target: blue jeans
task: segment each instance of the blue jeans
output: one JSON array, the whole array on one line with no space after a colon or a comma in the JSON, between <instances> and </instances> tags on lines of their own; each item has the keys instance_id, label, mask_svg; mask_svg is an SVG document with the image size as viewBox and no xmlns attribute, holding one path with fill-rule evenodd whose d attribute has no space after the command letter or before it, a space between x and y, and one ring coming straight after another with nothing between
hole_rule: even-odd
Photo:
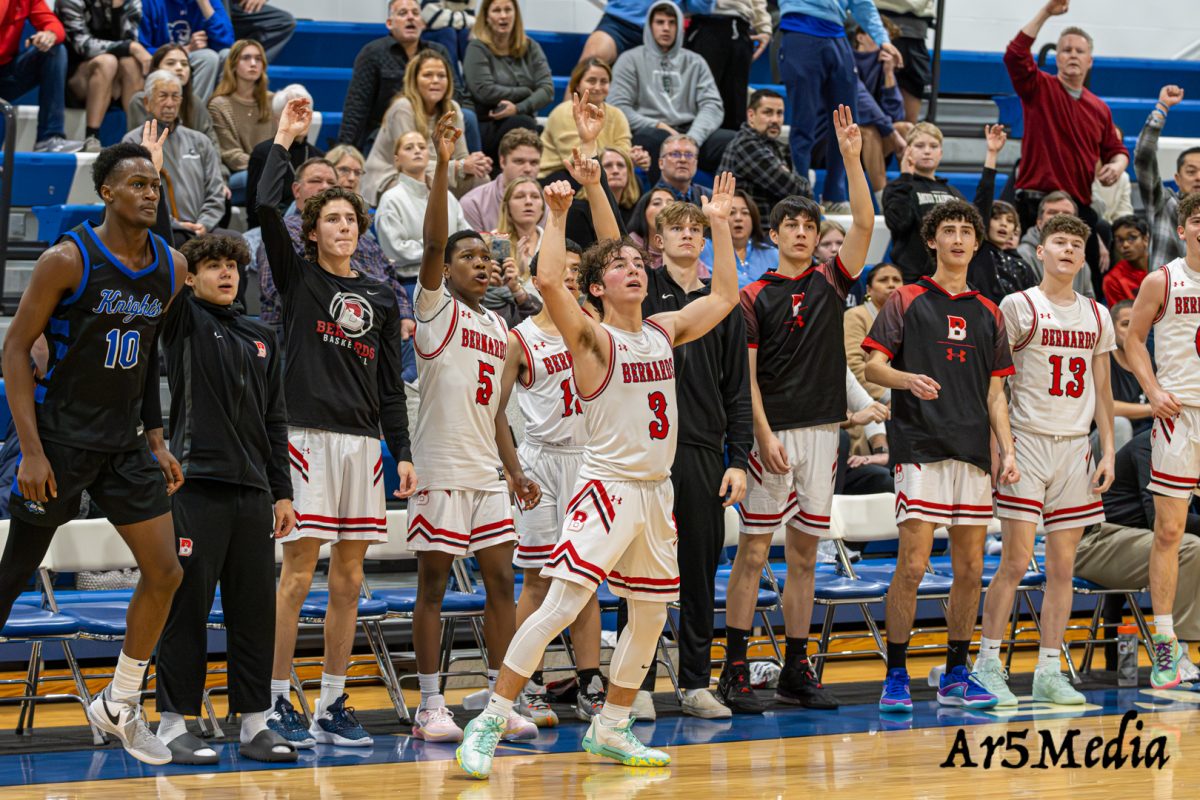
<instances>
[{"instance_id":1,"label":"blue jeans","mask_svg":"<svg viewBox=\"0 0 1200 800\"><path fill-rule=\"evenodd\" d=\"M10 62L0 67L0 96L12 102L33 88L38 87L38 115L36 141L40 142L52 136L65 137L64 119L66 75L68 60L65 45L59 44L43 52L31 46L22 51Z\"/></svg>"},{"instance_id":2,"label":"blue jeans","mask_svg":"<svg viewBox=\"0 0 1200 800\"><path fill-rule=\"evenodd\" d=\"M464 108L462 109L464 120L464 134L469 153L474 153L482 151L482 137L478 117L473 109Z\"/></svg>"},{"instance_id":3,"label":"blue jeans","mask_svg":"<svg viewBox=\"0 0 1200 800\"><path fill-rule=\"evenodd\" d=\"M847 38L825 38L784 30L779 54L780 72L791 108L790 127L790 147L796 173L807 176L814 146L823 139L825 143L826 174L822 198L826 203L847 201L845 170L831 122L832 111L840 104L846 104L857 117L857 76L853 54Z\"/></svg>"},{"instance_id":4,"label":"blue jeans","mask_svg":"<svg viewBox=\"0 0 1200 800\"><path fill-rule=\"evenodd\" d=\"M244 206L246 203L246 195L248 175L247 170L241 170L231 174L228 183L231 194L231 204L237 206Z\"/></svg>"}]
</instances>

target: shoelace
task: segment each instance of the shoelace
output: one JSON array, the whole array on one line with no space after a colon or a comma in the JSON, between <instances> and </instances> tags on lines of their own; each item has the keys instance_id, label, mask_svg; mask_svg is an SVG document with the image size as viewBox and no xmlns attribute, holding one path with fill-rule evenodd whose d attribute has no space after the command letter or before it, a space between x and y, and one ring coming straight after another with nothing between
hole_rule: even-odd
<instances>
[{"instance_id":1,"label":"shoelace","mask_svg":"<svg viewBox=\"0 0 1200 800\"><path fill-rule=\"evenodd\" d=\"M429 716L428 720L426 724L430 724L440 722L448 722L452 720L453 716L453 712L448 708L444 706L424 709Z\"/></svg>"},{"instance_id":2,"label":"shoelace","mask_svg":"<svg viewBox=\"0 0 1200 800\"><path fill-rule=\"evenodd\" d=\"M303 727L301 718L299 714L291 703L285 701L282 705L282 710L280 713L280 717L285 726L290 728Z\"/></svg>"},{"instance_id":3,"label":"shoelace","mask_svg":"<svg viewBox=\"0 0 1200 800\"><path fill-rule=\"evenodd\" d=\"M1155 644L1156 669L1163 671L1171 669L1172 661L1172 648L1170 643L1160 642Z\"/></svg>"},{"instance_id":4,"label":"shoelace","mask_svg":"<svg viewBox=\"0 0 1200 800\"><path fill-rule=\"evenodd\" d=\"M480 738L475 748L476 752L494 752L504 731L506 726L503 724L483 724L479 733Z\"/></svg>"},{"instance_id":5,"label":"shoelace","mask_svg":"<svg viewBox=\"0 0 1200 800\"><path fill-rule=\"evenodd\" d=\"M886 683L886 691L890 693L898 691L902 689L907 689L909 682L908 676L895 675L897 676L888 676Z\"/></svg>"},{"instance_id":6,"label":"shoelace","mask_svg":"<svg viewBox=\"0 0 1200 800\"><path fill-rule=\"evenodd\" d=\"M340 727L346 726L351 727L361 727L355 716L355 708L347 706L343 706L338 710L330 715L333 720Z\"/></svg>"}]
</instances>

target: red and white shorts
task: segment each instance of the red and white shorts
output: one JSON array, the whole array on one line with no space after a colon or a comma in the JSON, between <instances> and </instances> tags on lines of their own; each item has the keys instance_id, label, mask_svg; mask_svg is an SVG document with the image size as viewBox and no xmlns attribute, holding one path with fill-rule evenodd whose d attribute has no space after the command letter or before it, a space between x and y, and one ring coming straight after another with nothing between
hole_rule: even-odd
<instances>
[{"instance_id":1,"label":"red and white shorts","mask_svg":"<svg viewBox=\"0 0 1200 800\"><path fill-rule=\"evenodd\" d=\"M917 519L932 523L936 526L957 526L961 525L986 526L993 516L991 497L992 488L990 476L977 466L959 460L950 459L926 464L905 463L896 465L894 480L896 499L896 521L901 523L909 519Z\"/></svg>"},{"instance_id":2,"label":"red and white shorts","mask_svg":"<svg viewBox=\"0 0 1200 800\"><path fill-rule=\"evenodd\" d=\"M1017 484L997 487L994 493L995 517L1042 524L1046 532L1086 527L1103 522L1105 517L1101 497L1092 492L1091 481L1094 470L1092 450L1088 435L1053 436L1018 430L1013 436L1017 463L1021 476Z\"/></svg>"},{"instance_id":3,"label":"red and white shorts","mask_svg":"<svg viewBox=\"0 0 1200 800\"><path fill-rule=\"evenodd\" d=\"M516 523L518 541L513 562L518 569L537 569L545 566L562 533L566 508L573 494L583 459L583 448L544 446L525 441L518 450L518 456L526 476L538 484L541 490L540 502L532 509L518 512Z\"/></svg>"},{"instance_id":4,"label":"red and white shorts","mask_svg":"<svg viewBox=\"0 0 1200 800\"><path fill-rule=\"evenodd\" d=\"M1189 498L1200 481L1200 408L1185 406L1179 414L1170 419L1156 418L1153 423L1152 432L1151 478L1147 486L1151 492L1168 497L1183 499Z\"/></svg>"},{"instance_id":5,"label":"red and white shorts","mask_svg":"<svg viewBox=\"0 0 1200 800\"><path fill-rule=\"evenodd\" d=\"M606 579L614 595L633 599L672 602L679 599L679 574L676 550L677 536L673 513L673 488L669 478L658 481L604 481L579 478L575 494L567 507L563 536L542 571L544 577L566 579L593 589Z\"/></svg>"},{"instance_id":6,"label":"red and white shorts","mask_svg":"<svg viewBox=\"0 0 1200 800\"><path fill-rule=\"evenodd\" d=\"M352 540L387 541L385 496L382 472L381 442L378 438L307 428L288 429L288 449L297 525L281 542L285 543L305 538L315 538L331 541Z\"/></svg>"},{"instance_id":7,"label":"red and white shorts","mask_svg":"<svg viewBox=\"0 0 1200 800\"><path fill-rule=\"evenodd\" d=\"M757 449L751 452L749 458L750 479L745 499L738 506L741 534L773 535L782 526L787 525L814 537L828 537L838 454L838 424L828 424L773 432L783 445L792 469L789 473L778 475L767 470Z\"/></svg>"},{"instance_id":8,"label":"red and white shorts","mask_svg":"<svg viewBox=\"0 0 1200 800\"><path fill-rule=\"evenodd\" d=\"M407 539L408 547L412 552L437 551L460 556L516 540L510 495L505 484L497 483L494 490L428 489L419 491L409 500L407 514L408 530Z\"/></svg>"}]
</instances>

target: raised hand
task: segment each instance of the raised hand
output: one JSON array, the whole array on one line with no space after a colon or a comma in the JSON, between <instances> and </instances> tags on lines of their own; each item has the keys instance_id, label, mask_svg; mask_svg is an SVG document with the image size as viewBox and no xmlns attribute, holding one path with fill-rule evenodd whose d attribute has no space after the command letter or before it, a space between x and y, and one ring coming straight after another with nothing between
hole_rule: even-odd
<instances>
[{"instance_id":1,"label":"raised hand","mask_svg":"<svg viewBox=\"0 0 1200 800\"><path fill-rule=\"evenodd\" d=\"M730 172L719 173L716 179L711 197L702 197L702 211L711 223L718 221L728 220L736 188L736 180Z\"/></svg>"},{"instance_id":2,"label":"raised hand","mask_svg":"<svg viewBox=\"0 0 1200 800\"><path fill-rule=\"evenodd\" d=\"M1184 99L1184 90L1180 87L1176 85L1165 85L1160 91L1158 98L1158 102L1168 109L1174 106Z\"/></svg>"},{"instance_id":3,"label":"raised hand","mask_svg":"<svg viewBox=\"0 0 1200 800\"><path fill-rule=\"evenodd\" d=\"M557 217L564 217L569 209L575 197L575 193L569 182L560 180L552 183L545 187L544 192L546 204L552 214Z\"/></svg>"},{"instance_id":4,"label":"raised hand","mask_svg":"<svg viewBox=\"0 0 1200 800\"><path fill-rule=\"evenodd\" d=\"M603 107L584 101L577 92L572 95L572 110L576 128L582 144L589 145L597 140L603 128L605 119L605 111Z\"/></svg>"},{"instance_id":5,"label":"raised hand","mask_svg":"<svg viewBox=\"0 0 1200 800\"><path fill-rule=\"evenodd\" d=\"M142 144L150 153L155 170L161 172L164 163L163 146L170 130L165 125L160 134L158 130L158 124L156 119L151 118L143 125L142 138Z\"/></svg>"},{"instance_id":6,"label":"raised hand","mask_svg":"<svg viewBox=\"0 0 1200 800\"><path fill-rule=\"evenodd\" d=\"M289 135L294 139L299 139L306 135L312 122L312 111L311 102L306 98L295 98L288 102L281 113L278 130Z\"/></svg>"},{"instance_id":7,"label":"raised hand","mask_svg":"<svg viewBox=\"0 0 1200 800\"><path fill-rule=\"evenodd\" d=\"M433 142L437 155L439 163L448 164L452 158L456 143L463 133L461 129L456 128L454 124L455 112L448 112L439 119L436 125L433 137Z\"/></svg>"},{"instance_id":8,"label":"raised hand","mask_svg":"<svg viewBox=\"0 0 1200 800\"><path fill-rule=\"evenodd\" d=\"M854 123L851 110L846 105L840 105L833 113L833 122L840 151L844 159L856 160L860 157L862 148L862 137L858 125Z\"/></svg>"},{"instance_id":9,"label":"raised hand","mask_svg":"<svg viewBox=\"0 0 1200 800\"><path fill-rule=\"evenodd\" d=\"M987 148L990 153L999 153L1003 148L1007 140L1007 133L1003 125L999 124L993 125L985 125L985 135L987 142Z\"/></svg>"},{"instance_id":10,"label":"raised hand","mask_svg":"<svg viewBox=\"0 0 1200 800\"><path fill-rule=\"evenodd\" d=\"M564 162L564 167L575 181L584 187L596 185L600 185L601 165L596 159L582 156L579 146L573 149L571 158Z\"/></svg>"},{"instance_id":11,"label":"raised hand","mask_svg":"<svg viewBox=\"0 0 1200 800\"><path fill-rule=\"evenodd\" d=\"M1045 5L1044 10L1048 15L1053 16L1063 15L1069 11L1070 0L1050 0Z\"/></svg>"}]
</instances>

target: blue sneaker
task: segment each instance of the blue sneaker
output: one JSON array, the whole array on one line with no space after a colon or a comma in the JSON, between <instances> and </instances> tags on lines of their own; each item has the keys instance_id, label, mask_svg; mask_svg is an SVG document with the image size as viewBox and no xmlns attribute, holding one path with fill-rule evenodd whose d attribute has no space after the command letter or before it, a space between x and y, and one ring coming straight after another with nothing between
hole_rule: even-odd
<instances>
[{"instance_id":1,"label":"blue sneaker","mask_svg":"<svg viewBox=\"0 0 1200 800\"><path fill-rule=\"evenodd\" d=\"M343 694L325 710L325 714L315 718L310 726L309 731L318 743L338 745L344 747L370 747L374 741L357 720L353 709L345 705L349 695Z\"/></svg>"},{"instance_id":2,"label":"blue sneaker","mask_svg":"<svg viewBox=\"0 0 1200 800\"><path fill-rule=\"evenodd\" d=\"M999 699L984 687L973 673L968 672L966 666L958 666L941 676L937 699L940 704L975 709L986 709L995 707Z\"/></svg>"},{"instance_id":3,"label":"blue sneaker","mask_svg":"<svg viewBox=\"0 0 1200 800\"><path fill-rule=\"evenodd\" d=\"M298 749L312 748L316 745L316 741L305 726L302 718L288 699L284 697L279 697L268 714L266 722L268 728L276 733Z\"/></svg>"},{"instance_id":4,"label":"blue sneaker","mask_svg":"<svg viewBox=\"0 0 1200 800\"><path fill-rule=\"evenodd\" d=\"M911 713L912 705L909 676L906 669L897 668L889 670L886 677L882 694L879 703L880 712L903 713Z\"/></svg>"}]
</instances>

